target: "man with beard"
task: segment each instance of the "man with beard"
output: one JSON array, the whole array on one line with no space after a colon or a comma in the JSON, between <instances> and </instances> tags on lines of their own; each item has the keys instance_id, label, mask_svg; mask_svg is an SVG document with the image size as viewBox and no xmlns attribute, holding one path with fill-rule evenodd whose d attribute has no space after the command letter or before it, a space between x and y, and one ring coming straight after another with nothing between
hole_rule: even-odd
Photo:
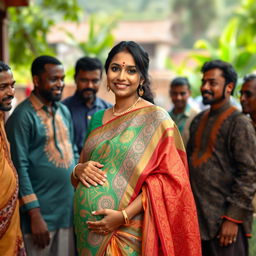
<instances>
[{"instance_id":1,"label":"man with beard","mask_svg":"<svg viewBox=\"0 0 256 256\"><path fill-rule=\"evenodd\" d=\"M172 102L174 106L172 110L169 113L172 118L177 125L178 128L181 134L184 143L186 146L189 136L189 127L191 123L191 122L195 116L199 111L192 106L188 103L189 98L191 95L191 87L189 82L187 78L185 77L177 77L171 82L170 87L170 95Z\"/></svg>"},{"instance_id":2,"label":"man with beard","mask_svg":"<svg viewBox=\"0 0 256 256\"><path fill-rule=\"evenodd\" d=\"M21 219L22 229L26 249L28 256L70 256L74 255L74 244L72 223L73 191L70 181L70 175L76 163L78 157L76 147L73 147L73 127L70 122L71 118L69 111L60 101L64 85L64 70L62 65L56 58L49 56L40 56L33 61L31 69L34 87L34 89L30 96L16 107L14 111L7 121L6 128L11 147L11 153L13 161L18 173L20 186Z\"/></svg>"},{"instance_id":3,"label":"man with beard","mask_svg":"<svg viewBox=\"0 0 256 256\"><path fill-rule=\"evenodd\" d=\"M247 237L250 236L252 217L252 199L255 192L256 178L256 160L255 156L256 148L256 136L252 125L247 117L230 104L230 96L234 91L237 80L237 75L233 67L228 63L218 60L214 60L205 63L201 70L203 74L201 89L204 104L209 104L211 108L198 114L192 122L190 129L190 138L188 142L187 150L189 162L191 183L197 207L202 243L203 256L233 256L237 255L241 256L248 255L248 242Z\"/></svg>"},{"instance_id":4,"label":"man with beard","mask_svg":"<svg viewBox=\"0 0 256 256\"><path fill-rule=\"evenodd\" d=\"M70 110L73 122L74 128L75 142L78 148L79 154L83 147L84 142L88 127L90 121L93 114L98 111L102 109L106 109L113 106L102 99L96 96L100 86L102 78L102 65L99 59L95 58L86 57L82 57L76 62L74 79L76 86L76 91L73 96L66 98L63 102Z\"/></svg>"},{"instance_id":5,"label":"man with beard","mask_svg":"<svg viewBox=\"0 0 256 256\"><path fill-rule=\"evenodd\" d=\"M244 79L240 92L241 93L240 100L242 107L243 113L245 114L249 114L253 125L256 132L256 74L249 74L244 77ZM256 212L256 195L255 195L253 200L254 212Z\"/></svg>"},{"instance_id":6,"label":"man with beard","mask_svg":"<svg viewBox=\"0 0 256 256\"><path fill-rule=\"evenodd\" d=\"M4 63L0 61L0 178L1 176L0 183L1 185L0 196L0 255L10 256L19 255L25 255L25 251L20 228L19 206L18 197L18 179L16 171L12 163L10 155L9 146L4 127L5 113L11 109L11 105L14 95L15 90L14 87L15 81L10 67Z\"/></svg>"},{"instance_id":7,"label":"man with beard","mask_svg":"<svg viewBox=\"0 0 256 256\"><path fill-rule=\"evenodd\" d=\"M249 114L252 121L252 123L256 131L256 74L251 74L246 76L245 75L241 90L240 91L241 95L240 100L242 107L243 113L248 114Z\"/></svg>"}]
</instances>

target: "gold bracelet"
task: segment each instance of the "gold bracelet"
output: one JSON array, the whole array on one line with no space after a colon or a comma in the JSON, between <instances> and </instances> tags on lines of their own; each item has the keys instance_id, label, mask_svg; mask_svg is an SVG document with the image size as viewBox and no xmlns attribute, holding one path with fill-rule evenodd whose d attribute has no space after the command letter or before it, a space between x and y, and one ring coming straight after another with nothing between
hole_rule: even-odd
<instances>
[{"instance_id":1,"label":"gold bracelet","mask_svg":"<svg viewBox=\"0 0 256 256\"><path fill-rule=\"evenodd\" d=\"M125 210L123 208L122 212L125 222L125 224L130 224L128 216Z\"/></svg>"},{"instance_id":2,"label":"gold bracelet","mask_svg":"<svg viewBox=\"0 0 256 256\"><path fill-rule=\"evenodd\" d=\"M72 174L73 178L77 180L78 179L80 179L76 176L75 171L76 167L80 164L79 163L76 165L75 166L73 169Z\"/></svg>"}]
</instances>

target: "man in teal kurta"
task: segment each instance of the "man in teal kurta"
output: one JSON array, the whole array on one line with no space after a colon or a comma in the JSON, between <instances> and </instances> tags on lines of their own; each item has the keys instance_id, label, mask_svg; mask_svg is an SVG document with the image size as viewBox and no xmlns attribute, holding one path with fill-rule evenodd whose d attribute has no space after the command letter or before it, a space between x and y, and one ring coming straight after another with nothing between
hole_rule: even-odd
<instances>
[{"instance_id":1,"label":"man in teal kurta","mask_svg":"<svg viewBox=\"0 0 256 256\"><path fill-rule=\"evenodd\" d=\"M19 175L20 189L21 215L21 221L27 253L29 255L69 256L74 255L74 247L72 235L72 215L73 189L70 183L70 175L78 157L76 148L73 142L73 128L70 113L66 107L58 101L60 100L64 86L64 69L60 62L54 58L49 56L40 56L32 63L32 74L35 87L30 97L17 106L12 115L10 116L6 125L7 134L10 142L13 161Z\"/></svg>"}]
</instances>

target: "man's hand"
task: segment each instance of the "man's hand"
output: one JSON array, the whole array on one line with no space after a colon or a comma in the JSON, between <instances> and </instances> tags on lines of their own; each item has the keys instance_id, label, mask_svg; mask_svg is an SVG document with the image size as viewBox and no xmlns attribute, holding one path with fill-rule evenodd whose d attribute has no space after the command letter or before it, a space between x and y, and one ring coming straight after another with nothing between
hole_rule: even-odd
<instances>
[{"instance_id":1,"label":"man's hand","mask_svg":"<svg viewBox=\"0 0 256 256\"><path fill-rule=\"evenodd\" d=\"M41 213L39 208L33 208L35 209L31 209L28 213L30 217L30 222L32 234L32 236L34 244L41 248L45 248L50 242L50 234L46 223L42 217Z\"/></svg>"},{"instance_id":2,"label":"man's hand","mask_svg":"<svg viewBox=\"0 0 256 256\"><path fill-rule=\"evenodd\" d=\"M217 237L219 238L219 241L221 246L227 246L237 241L236 240L236 239L238 231L238 224L235 223L228 220L224 220L221 226L219 234Z\"/></svg>"}]
</instances>

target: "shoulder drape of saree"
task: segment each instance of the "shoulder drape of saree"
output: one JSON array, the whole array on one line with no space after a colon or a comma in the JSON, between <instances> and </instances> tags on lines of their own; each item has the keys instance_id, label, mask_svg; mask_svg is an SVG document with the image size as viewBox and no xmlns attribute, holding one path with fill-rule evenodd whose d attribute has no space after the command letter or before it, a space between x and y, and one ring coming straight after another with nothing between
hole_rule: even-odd
<instances>
[{"instance_id":1,"label":"shoulder drape of saree","mask_svg":"<svg viewBox=\"0 0 256 256\"><path fill-rule=\"evenodd\" d=\"M152 175L148 176L142 188L143 194L144 217L142 243L142 255L153 256L162 255L166 256L170 255L175 256L201 256L201 243L196 210L194 200L190 186L188 175L186 168L186 155L184 151L176 148L175 143L175 138L171 136L167 136L158 144L158 150L155 152L161 160L161 165L156 169Z\"/></svg>"}]
</instances>

